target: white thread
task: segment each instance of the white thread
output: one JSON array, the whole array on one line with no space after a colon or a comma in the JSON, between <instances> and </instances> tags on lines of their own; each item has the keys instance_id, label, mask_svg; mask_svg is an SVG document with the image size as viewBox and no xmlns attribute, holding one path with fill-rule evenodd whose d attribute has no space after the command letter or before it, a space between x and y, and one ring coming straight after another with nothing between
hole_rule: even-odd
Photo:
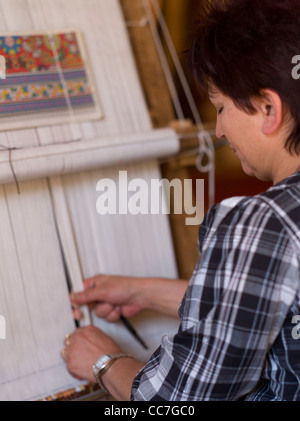
<instances>
[{"instance_id":1,"label":"white thread","mask_svg":"<svg viewBox=\"0 0 300 421\"><path fill-rule=\"evenodd\" d=\"M15 147L7 147L3 145L0 145L0 148L5 151L8 151L9 155L9 163L14 180L17 188L18 194L20 194L20 188L18 180L14 170L14 167L12 159L12 151L18 149Z\"/></svg>"}]
</instances>

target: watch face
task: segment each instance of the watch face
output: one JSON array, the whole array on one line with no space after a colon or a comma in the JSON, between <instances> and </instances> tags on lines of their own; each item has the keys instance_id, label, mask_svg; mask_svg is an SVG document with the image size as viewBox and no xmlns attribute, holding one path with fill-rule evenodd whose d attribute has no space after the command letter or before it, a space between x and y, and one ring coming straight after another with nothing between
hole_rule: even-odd
<instances>
[{"instance_id":1,"label":"watch face","mask_svg":"<svg viewBox=\"0 0 300 421\"><path fill-rule=\"evenodd\" d=\"M105 355L101 357L100 357L94 365L93 367L93 371L98 373L105 365L111 358L109 355Z\"/></svg>"}]
</instances>

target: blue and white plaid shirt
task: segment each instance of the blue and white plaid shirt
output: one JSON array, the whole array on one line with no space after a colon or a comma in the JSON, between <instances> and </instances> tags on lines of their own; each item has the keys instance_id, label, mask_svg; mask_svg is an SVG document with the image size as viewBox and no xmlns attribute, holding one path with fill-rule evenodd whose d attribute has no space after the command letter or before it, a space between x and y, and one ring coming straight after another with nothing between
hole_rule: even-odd
<instances>
[{"instance_id":1,"label":"blue and white plaid shirt","mask_svg":"<svg viewBox=\"0 0 300 421\"><path fill-rule=\"evenodd\" d=\"M179 310L181 324L177 335L163 337L160 346L134 380L132 391L132 401L213 401L250 400L300 400L300 339L292 333L298 330L294 317L300 314L300 173L296 173L261 195L226 200L209 211L199 231L199 247L200 257Z\"/></svg>"}]
</instances>

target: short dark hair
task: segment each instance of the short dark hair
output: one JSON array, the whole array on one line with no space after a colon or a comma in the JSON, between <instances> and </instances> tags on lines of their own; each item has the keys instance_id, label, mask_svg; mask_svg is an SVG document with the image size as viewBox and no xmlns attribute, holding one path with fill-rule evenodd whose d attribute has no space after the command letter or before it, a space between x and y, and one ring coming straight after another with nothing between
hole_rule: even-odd
<instances>
[{"instance_id":1,"label":"short dark hair","mask_svg":"<svg viewBox=\"0 0 300 421\"><path fill-rule=\"evenodd\" d=\"M270 89L278 93L284 105L289 111L294 120L294 128L286 140L286 148L291 153L300 154L300 81L292 78L293 57L300 54L300 0L211 0L199 19L195 36L189 53L192 70L201 87L207 88L208 84L212 83L225 95L231 98L238 107L249 113L254 114L256 110L251 100L255 97L260 97L262 89Z\"/></svg>"}]
</instances>

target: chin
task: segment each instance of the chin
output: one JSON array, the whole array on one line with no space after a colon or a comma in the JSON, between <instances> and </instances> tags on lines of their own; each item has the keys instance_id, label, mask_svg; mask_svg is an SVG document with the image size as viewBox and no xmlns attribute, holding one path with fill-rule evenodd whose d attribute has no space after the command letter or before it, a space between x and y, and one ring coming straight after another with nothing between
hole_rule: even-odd
<instances>
[{"instance_id":1,"label":"chin","mask_svg":"<svg viewBox=\"0 0 300 421\"><path fill-rule=\"evenodd\" d=\"M251 177L255 177L258 178L257 176L257 172L253 169L247 166L245 163L241 162L242 168L244 173L247 175Z\"/></svg>"},{"instance_id":2,"label":"chin","mask_svg":"<svg viewBox=\"0 0 300 421\"><path fill-rule=\"evenodd\" d=\"M259 171L253 169L249 169L249 167L246 167L242 166L245 173L247 175L251 177L254 177L260 181L265 182L269 182L273 181L271 177L264 173L260 173Z\"/></svg>"},{"instance_id":3,"label":"chin","mask_svg":"<svg viewBox=\"0 0 300 421\"><path fill-rule=\"evenodd\" d=\"M245 174L250 177L253 177L261 181L265 182L269 182L270 180L265 174L261 173L257 170L253 168L248 167L246 164L242 163L242 168Z\"/></svg>"}]
</instances>

